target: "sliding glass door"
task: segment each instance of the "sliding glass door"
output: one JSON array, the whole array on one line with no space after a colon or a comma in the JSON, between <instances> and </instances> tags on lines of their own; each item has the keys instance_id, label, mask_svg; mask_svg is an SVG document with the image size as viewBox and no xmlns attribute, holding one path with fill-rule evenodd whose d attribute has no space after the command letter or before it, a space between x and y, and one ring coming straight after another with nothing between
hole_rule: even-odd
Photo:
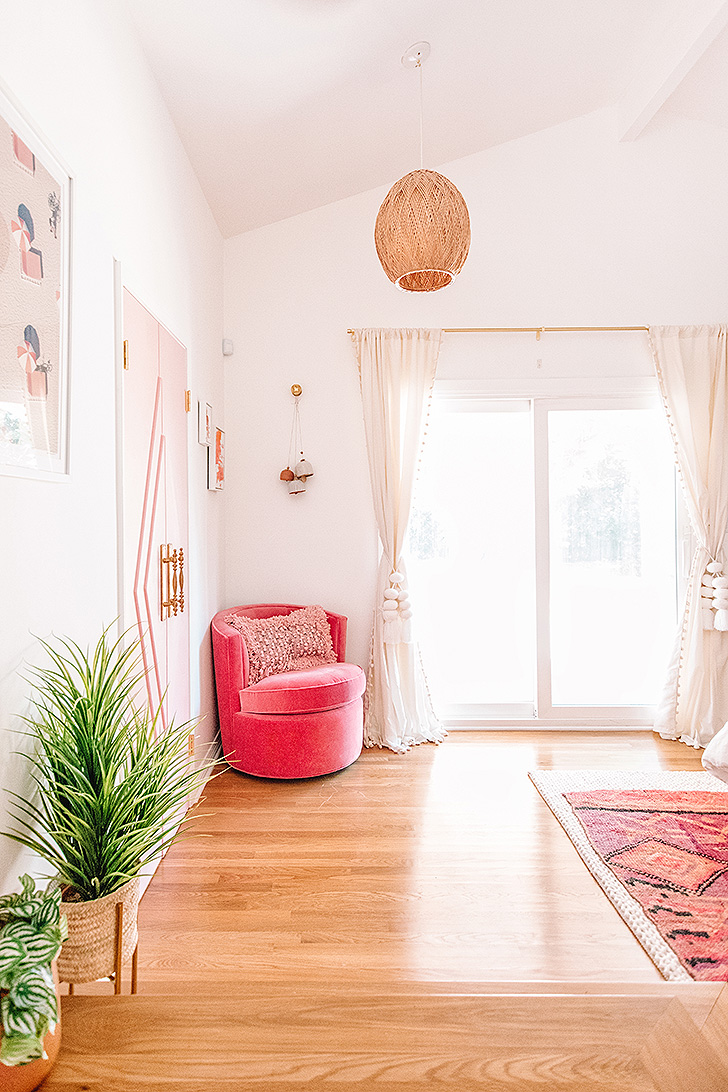
<instances>
[{"instance_id":1,"label":"sliding glass door","mask_svg":"<svg viewBox=\"0 0 728 1092\"><path fill-rule=\"evenodd\" d=\"M416 501L410 525L408 563L410 581L418 608L417 631L436 708L458 715L474 716L486 705L493 715L532 716L535 700L536 597L535 588L534 493L531 402L525 400L487 403L437 400L433 411L428 443L421 468Z\"/></svg>"},{"instance_id":2,"label":"sliding glass door","mask_svg":"<svg viewBox=\"0 0 728 1092\"><path fill-rule=\"evenodd\" d=\"M537 449L548 471L537 529L537 549L544 560L539 613L539 645L543 648L540 712L546 716L566 708L572 716L581 708L587 716L602 708L610 718L631 718L657 703L675 633L677 602L676 573L676 508L674 464L662 407L633 400L613 400L606 404L592 401L579 404L535 402L534 412Z\"/></svg>"},{"instance_id":3,"label":"sliding glass door","mask_svg":"<svg viewBox=\"0 0 728 1092\"><path fill-rule=\"evenodd\" d=\"M435 398L428 443L422 461L410 531L409 570L417 612L417 633L437 710L449 722L501 720L625 723L647 720L658 697L676 626L676 515L674 466L662 408L651 398L495 399L459 396Z\"/></svg>"}]
</instances>

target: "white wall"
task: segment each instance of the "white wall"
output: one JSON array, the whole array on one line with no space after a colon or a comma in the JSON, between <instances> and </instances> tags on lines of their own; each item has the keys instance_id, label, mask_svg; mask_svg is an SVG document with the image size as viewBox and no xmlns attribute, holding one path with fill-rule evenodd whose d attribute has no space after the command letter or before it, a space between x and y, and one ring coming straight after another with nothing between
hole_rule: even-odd
<instances>
[{"instance_id":1,"label":"white wall","mask_svg":"<svg viewBox=\"0 0 728 1092\"><path fill-rule=\"evenodd\" d=\"M235 355L224 364L228 438L226 603L269 601L321 602L350 615L349 658L365 664L377 552L356 373L347 326L629 325L726 321L728 314L728 203L724 198L728 164L728 133L663 114L637 143L618 144L612 112L603 111L441 167L466 197L472 220L472 251L456 284L441 293L419 296L399 293L383 275L373 245L373 225L386 189L376 190L233 238L225 243L225 332L235 343ZM277 476L287 461L292 381L303 385L301 404L306 452L317 472L306 494L289 498ZM488 375L503 369L503 340L480 335L466 347L452 334L442 348L440 375L456 376L461 367ZM579 336L579 342L561 342L572 361L560 374L570 374L577 345L598 372L609 337ZM560 373L557 335L548 335L537 345L530 334L522 349ZM635 354L629 372L649 371L646 335L625 334Z\"/></svg>"},{"instance_id":2,"label":"white wall","mask_svg":"<svg viewBox=\"0 0 728 1092\"><path fill-rule=\"evenodd\" d=\"M25 782L24 764L14 757L20 714L26 711L27 687L17 675L22 664L39 658L33 635L67 634L83 644L95 640L102 626L117 617L114 440L114 372L113 257L121 261L123 279L145 304L187 347L193 403L200 396L222 411L222 241L131 28L118 5L102 0L0 0L0 78L29 118L68 165L75 178L71 372L71 481L64 484L0 477L0 784L17 789ZM208 629L210 616L222 605L221 497L205 491L204 448L191 443L191 516L189 597L192 634L192 710L208 714L198 737L211 739L215 726ZM9 890L24 863L11 842L0 838L0 890ZM196 438L196 413L190 415L190 436ZM8 824L0 805L0 829Z\"/></svg>"}]
</instances>

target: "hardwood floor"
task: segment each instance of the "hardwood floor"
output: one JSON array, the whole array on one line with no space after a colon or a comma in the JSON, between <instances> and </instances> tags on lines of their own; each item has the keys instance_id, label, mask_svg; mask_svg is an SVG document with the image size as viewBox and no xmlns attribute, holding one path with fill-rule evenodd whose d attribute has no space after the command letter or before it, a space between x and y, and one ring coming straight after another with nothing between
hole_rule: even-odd
<instances>
[{"instance_id":1,"label":"hardwood floor","mask_svg":"<svg viewBox=\"0 0 728 1092\"><path fill-rule=\"evenodd\" d=\"M564 833L528 779L529 768L700 769L700 752L645 732L452 732L441 746L423 745L402 756L378 749L365 751L354 765L335 775L302 782L262 781L228 770L207 787L194 837L171 848L143 898L140 910L139 991L168 993L193 987L248 995L254 984L391 987L415 982L468 983L556 980L594 982L660 982L661 976L589 874Z\"/></svg>"},{"instance_id":2,"label":"hardwood floor","mask_svg":"<svg viewBox=\"0 0 728 1092\"><path fill-rule=\"evenodd\" d=\"M700 753L646 733L462 732L403 756L367 750L351 768L326 778L292 783L255 780L228 770L208 786L193 837L171 848L140 903L139 996L82 996L109 990L109 984L77 987L81 996L63 997L63 1043L58 1064L42 1088L55 1092L136 1092L143 1088L189 1092L298 1092L302 1086L327 1092L450 1092L725 1092L728 1087L728 993L717 983L666 983L602 893L526 775L529 769L700 769Z\"/></svg>"}]
</instances>

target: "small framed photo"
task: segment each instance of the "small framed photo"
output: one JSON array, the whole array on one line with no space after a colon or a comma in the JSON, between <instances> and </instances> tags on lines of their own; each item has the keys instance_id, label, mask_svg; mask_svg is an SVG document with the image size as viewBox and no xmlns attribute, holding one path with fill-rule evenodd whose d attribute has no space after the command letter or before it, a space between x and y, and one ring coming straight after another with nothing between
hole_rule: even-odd
<instances>
[{"instance_id":1,"label":"small framed photo","mask_svg":"<svg viewBox=\"0 0 728 1092\"><path fill-rule=\"evenodd\" d=\"M225 450L224 431L217 427L214 431L214 443L208 449L208 479L207 484L208 490L215 491L224 489L225 461Z\"/></svg>"},{"instance_id":2,"label":"small framed photo","mask_svg":"<svg viewBox=\"0 0 728 1092\"><path fill-rule=\"evenodd\" d=\"M212 443L212 408L210 404L198 401L198 443L209 448Z\"/></svg>"}]
</instances>

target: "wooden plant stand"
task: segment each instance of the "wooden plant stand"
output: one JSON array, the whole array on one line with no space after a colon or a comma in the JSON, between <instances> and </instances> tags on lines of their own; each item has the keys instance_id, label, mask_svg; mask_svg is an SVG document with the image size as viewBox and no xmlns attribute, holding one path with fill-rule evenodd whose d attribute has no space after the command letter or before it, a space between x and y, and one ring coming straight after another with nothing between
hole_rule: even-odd
<instances>
[{"instance_id":1,"label":"wooden plant stand","mask_svg":"<svg viewBox=\"0 0 728 1092\"><path fill-rule=\"evenodd\" d=\"M123 902L118 902L116 906L115 937L115 953L114 972L110 977L114 983L114 995L122 994L122 936L124 912ZM132 956L131 975L131 994L137 994L138 950L138 940ZM69 982L69 995L73 995L75 991L75 986L74 982Z\"/></svg>"}]
</instances>

